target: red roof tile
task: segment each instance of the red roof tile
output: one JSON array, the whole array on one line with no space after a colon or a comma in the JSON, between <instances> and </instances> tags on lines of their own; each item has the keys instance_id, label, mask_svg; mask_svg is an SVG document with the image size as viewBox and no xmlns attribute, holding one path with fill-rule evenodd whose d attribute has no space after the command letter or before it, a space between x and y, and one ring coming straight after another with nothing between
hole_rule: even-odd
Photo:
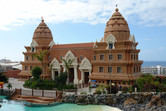
<instances>
[{"instance_id":1,"label":"red roof tile","mask_svg":"<svg viewBox=\"0 0 166 111\"><path fill-rule=\"evenodd\" d=\"M70 48L85 48L90 47L88 48L93 47L94 42L93 44L93 42L90 43L81 43L67 44L60 44L52 45L54 46L50 49L57 49Z\"/></svg>"}]
</instances>

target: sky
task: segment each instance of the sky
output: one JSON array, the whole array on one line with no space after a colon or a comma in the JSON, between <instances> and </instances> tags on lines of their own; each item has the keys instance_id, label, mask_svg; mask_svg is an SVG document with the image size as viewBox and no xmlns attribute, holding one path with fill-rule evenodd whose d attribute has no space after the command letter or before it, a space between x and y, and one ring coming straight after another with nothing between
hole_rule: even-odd
<instances>
[{"instance_id":1,"label":"sky","mask_svg":"<svg viewBox=\"0 0 166 111\"><path fill-rule=\"evenodd\" d=\"M0 0L0 55L0 59L9 59L13 61L23 61L24 57L22 53L26 51L24 46L29 46L32 41L33 34L36 28L41 21L42 15L47 25L50 29L54 38L54 42L59 44L74 43L95 42L96 40L100 41L101 37L103 37L106 24L107 20L108 21L115 9L116 3L120 12L127 21L130 29L130 34L134 34L137 42L139 43L136 49L140 49L139 58L140 60L149 61L166 61L166 0Z\"/></svg>"}]
</instances>

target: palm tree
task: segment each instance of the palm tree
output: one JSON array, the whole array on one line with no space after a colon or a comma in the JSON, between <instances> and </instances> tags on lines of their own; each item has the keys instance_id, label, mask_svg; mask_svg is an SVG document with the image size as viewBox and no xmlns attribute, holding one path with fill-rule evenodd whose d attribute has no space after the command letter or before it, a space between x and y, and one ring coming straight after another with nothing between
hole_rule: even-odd
<instances>
[{"instance_id":1,"label":"palm tree","mask_svg":"<svg viewBox=\"0 0 166 111\"><path fill-rule=\"evenodd\" d=\"M37 60L41 62L42 66L43 78L44 81L45 68L44 59L48 52L46 50L44 51L38 51L40 52L36 54L32 54L33 57L36 58L37 58Z\"/></svg>"},{"instance_id":2,"label":"palm tree","mask_svg":"<svg viewBox=\"0 0 166 111\"><path fill-rule=\"evenodd\" d=\"M67 76L67 84L69 84L69 72L70 74L69 69L71 65L74 60L75 59L69 59L68 61L62 58L61 60L65 63L65 65Z\"/></svg>"}]
</instances>

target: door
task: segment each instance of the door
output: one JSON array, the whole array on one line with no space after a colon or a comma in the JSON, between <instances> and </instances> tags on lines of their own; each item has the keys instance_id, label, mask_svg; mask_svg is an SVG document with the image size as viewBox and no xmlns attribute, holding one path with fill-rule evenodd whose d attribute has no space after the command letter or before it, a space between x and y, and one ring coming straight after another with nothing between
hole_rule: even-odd
<instances>
[{"instance_id":1,"label":"door","mask_svg":"<svg viewBox=\"0 0 166 111\"><path fill-rule=\"evenodd\" d=\"M69 83L73 83L74 77L74 68L69 68Z\"/></svg>"},{"instance_id":2,"label":"door","mask_svg":"<svg viewBox=\"0 0 166 111\"><path fill-rule=\"evenodd\" d=\"M84 79L86 85L87 83L88 85L89 79L89 72L84 72L85 76L85 81Z\"/></svg>"}]
</instances>

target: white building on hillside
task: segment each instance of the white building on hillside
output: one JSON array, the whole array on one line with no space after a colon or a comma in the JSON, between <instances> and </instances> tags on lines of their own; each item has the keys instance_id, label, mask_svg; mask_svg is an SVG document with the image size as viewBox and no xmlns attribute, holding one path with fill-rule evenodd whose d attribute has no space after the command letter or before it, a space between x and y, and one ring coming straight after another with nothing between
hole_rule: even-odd
<instances>
[{"instance_id":1,"label":"white building on hillside","mask_svg":"<svg viewBox=\"0 0 166 111\"><path fill-rule=\"evenodd\" d=\"M162 75L166 76L166 67L163 67L159 65L155 66L157 67L144 67L141 69L142 73L148 73L158 75Z\"/></svg>"}]
</instances>

